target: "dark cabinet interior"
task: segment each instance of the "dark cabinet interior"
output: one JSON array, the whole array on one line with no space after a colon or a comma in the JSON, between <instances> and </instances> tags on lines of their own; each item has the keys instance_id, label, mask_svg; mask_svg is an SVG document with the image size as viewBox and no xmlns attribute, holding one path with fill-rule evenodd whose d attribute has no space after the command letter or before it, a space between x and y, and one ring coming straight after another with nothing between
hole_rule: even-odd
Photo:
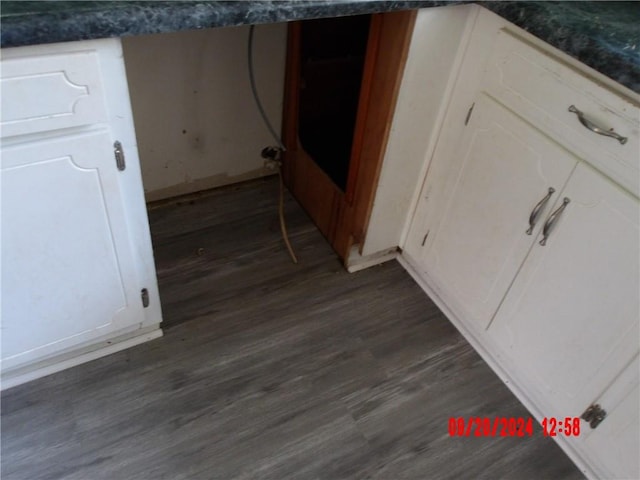
<instances>
[{"instance_id":1,"label":"dark cabinet interior","mask_svg":"<svg viewBox=\"0 0 640 480\"><path fill-rule=\"evenodd\" d=\"M298 132L301 145L317 164L342 191L346 190L354 134L371 16L357 16L312 20L301 22L300 43L300 86Z\"/></svg>"}]
</instances>

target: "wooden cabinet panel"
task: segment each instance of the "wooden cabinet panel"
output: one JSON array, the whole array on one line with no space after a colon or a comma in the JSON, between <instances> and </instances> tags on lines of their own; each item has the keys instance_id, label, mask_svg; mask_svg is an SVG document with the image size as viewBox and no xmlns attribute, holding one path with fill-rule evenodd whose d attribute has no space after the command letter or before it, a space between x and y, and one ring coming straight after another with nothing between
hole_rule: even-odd
<instances>
[{"instance_id":1,"label":"wooden cabinet panel","mask_svg":"<svg viewBox=\"0 0 640 480\"><path fill-rule=\"evenodd\" d=\"M416 13L411 10L372 15L363 70L363 74L345 190L340 189L304 149L298 138L301 82L300 23L292 23L289 30L286 87L283 123L283 141L286 147L283 158L283 174L285 182L295 198L307 212L340 257L346 261L352 246L362 242L369 218L396 100Z\"/></svg>"}]
</instances>

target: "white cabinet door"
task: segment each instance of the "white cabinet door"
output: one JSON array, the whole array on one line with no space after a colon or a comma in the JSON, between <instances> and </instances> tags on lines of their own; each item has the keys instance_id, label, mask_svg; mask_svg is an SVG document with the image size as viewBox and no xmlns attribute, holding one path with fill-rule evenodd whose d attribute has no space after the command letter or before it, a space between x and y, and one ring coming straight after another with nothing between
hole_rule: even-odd
<instances>
[{"instance_id":1,"label":"white cabinet door","mask_svg":"<svg viewBox=\"0 0 640 480\"><path fill-rule=\"evenodd\" d=\"M580 415L636 355L638 350L640 307L640 269L639 226L640 212L638 200L582 162L574 172L561 196L569 198L570 202L560 216L545 246L536 243L487 332L503 365L519 382L547 415L560 417Z\"/></svg>"},{"instance_id":2,"label":"white cabinet door","mask_svg":"<svg viewBox=\"0 0 640 480\"><path fill-rule=\"evenodd\" d=\"M435 208L443 208L439 225L426 225L424 235L429 234L424 243L424 253L420 261L423 273L429 277L438 293L453 311L473 328L483 330L491 320L531 246L546 214L578 160L518 117L486 95L481 94L477 99L468 125L460 130L459 145L451 157L435 158L433 162L447 162L449 172L446 179L431 178L433 194ZM542 207L532 235L527 234L530 214L536 205L547 195L551 187L556 190Z\"/></svg>"},{"instance_id":3,"label":"white cabinet door","mask_svg":"<svg viewBox=\"0 0 640 480\"><path fill-rule=\"evenodd\" d=\"M107 130L2 146L2 366L4 370L47 357L111 332L136 329L144 319L140 282L137 277L133 249L146 244L146 239L131 239L122 198L123 188L114 159L113 141Z\"/></svg>"}]
</instances>

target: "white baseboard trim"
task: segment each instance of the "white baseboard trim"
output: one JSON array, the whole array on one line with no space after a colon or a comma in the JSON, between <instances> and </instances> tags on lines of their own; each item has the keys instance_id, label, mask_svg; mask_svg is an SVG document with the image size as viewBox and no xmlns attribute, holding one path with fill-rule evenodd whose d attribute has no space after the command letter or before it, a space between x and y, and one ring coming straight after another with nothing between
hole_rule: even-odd
<instances>
[{"instance_id":1,"label":"white baseboard trim","mask_svg":"<svg viewBox=\"0 0 640 480\"><path fill-rule=\"evenodd\" d=\"M142 330L138 330L111 340L105 340L95 344L55 357L5 373L3 372L0 390L5 390L30 381L88 362L146 342L160 337L164 334L157 324Z\"/></svg>"},{"instance_id":2,"label":"white baseboard trim","mask_svg":"<svg viewBox=\"0 0 640 480\"><path fill-rule=\"evenodd\" d=\"M359 246L357 245L352 246L346 264L347 272L352 273L395 259L398 255L397 247L390 249L364 256L359 253Z\"/></svg>"}]
</instances>

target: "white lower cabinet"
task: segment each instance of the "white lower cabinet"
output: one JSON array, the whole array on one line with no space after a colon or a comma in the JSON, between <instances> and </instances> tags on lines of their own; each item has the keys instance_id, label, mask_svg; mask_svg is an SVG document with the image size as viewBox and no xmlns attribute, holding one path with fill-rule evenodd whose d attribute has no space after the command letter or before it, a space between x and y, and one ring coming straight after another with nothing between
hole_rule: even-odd
<instances>
[{"instance_id":1,"label":"white lower cabinet","mask_svg":"<svg viewBox=\"0 0 640 480\"><path fill-rule=\"evenodd\" d=\"M117 169L114 164L112 141L107 131L23 144L3 149L2 168L2 226L3 230L2 261L2 368L9 369L125 328L138 326L144 318L139 284L135 269L134 253L129 239Z\"/></svg>"},{"instance_id":2,"label":"white lower cabinet","mask_svg":"<svg viewBox=\"0 0 640 480\"><path fill-rule=\"evenodd\" d=\"M161 316L149 230L121 49L119 39L7 49L2 50L2 85L11 95L2 97L1 217L2 227L1 349L2 389L159 336Z\"/></svg>"},{"instance_id":3,"label":"white lower cabinet","mask_svg":"<svg viewBox=\"0 0 640 480\"><path fill-rule=\"evenodd\" d=\"M426 274L438 279L439 294L445 298L453 310L480 329L487 327L536 237L550 208L578 160L532 127L486 95L481 95L476 101L467 126L462 130L458 146L448 166L449 172L448 178L432 188L432 196L438 195L444 199L439 202L444 206L439 224L424 226L424 251L420 264ZM532 231L527 233L531 217Z\"/></svg>"},{"instance_id":4,"label":"white lower cabinet","mask_svg":"<svg viewBox=\"0 0 640 480\"><path fill-rule=\"evenodd\" d=\"M519 376L550 417L579 416L638 352L640 305L640 282L639 215L638 200L585 164L579 164L553 209L562 208L562 198L571 200L556 218L556 223L545 245L535 244L515 280L499 311L487 331L488 336L498 348L497 353L506 360L506 368Z\"/></svg>"},{"instance_id":5,"label":"white lower cabinet","mask_svg":"<svg viewBox=\"0 0 640 480\"><path fill-rule=\"evenodd\" d=\"M610 84L582 65L484 9L480 9L452 94L403 247L402 262L537 418L576 418L588 412L601 412L581 420L581 435L554 437L589 478L640 478L638 455L640 425L638 400L640 335L640 209L638 181L640 160L637 150L640 127L640 96ZM574 104L595 116L601 136L577 120Z\"/></svg>"}]
</instances>

